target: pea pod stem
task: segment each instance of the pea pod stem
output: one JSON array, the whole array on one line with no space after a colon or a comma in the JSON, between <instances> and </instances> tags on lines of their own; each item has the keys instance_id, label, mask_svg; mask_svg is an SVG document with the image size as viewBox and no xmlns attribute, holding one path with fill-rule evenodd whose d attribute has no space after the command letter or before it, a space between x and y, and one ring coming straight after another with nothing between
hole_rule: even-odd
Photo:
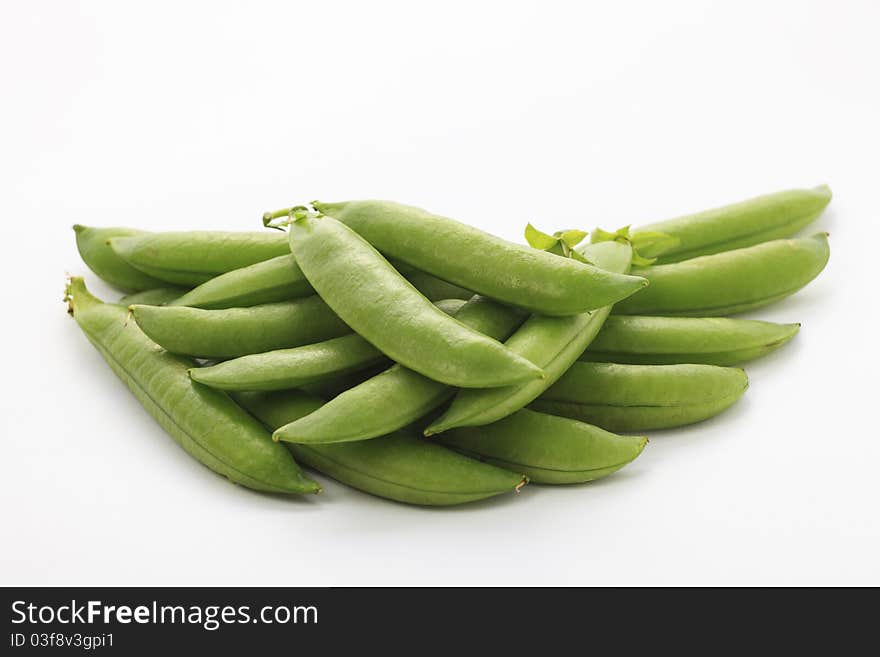
<instances>
[{"instance_id":1,"label":"pea pod stem","mask_svg":"<svg viewBox=\"0 0 880 657\"><path fill-rule=\"evenodd\" d=\"M268 211L263 214L263 223L264 227L283 229L284 227L288 225L292 214L298 209L304 206L293 206L291 207L282 208L275 211ZM283 224L274 223L279 219L284 219Z\"/></svg>"}]
</instances>

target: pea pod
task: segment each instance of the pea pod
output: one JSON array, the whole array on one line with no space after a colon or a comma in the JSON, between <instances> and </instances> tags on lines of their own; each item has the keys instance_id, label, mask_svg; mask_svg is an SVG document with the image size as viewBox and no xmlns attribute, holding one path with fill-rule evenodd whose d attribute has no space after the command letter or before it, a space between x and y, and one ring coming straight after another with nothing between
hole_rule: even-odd
<instances>
[{"instance_id":1,"label":"pea pod","mask_svg":"<svg viewBox=\"0 0 880 657\"><path fill-rule=\"evenodd\" d=\"M88 292L81 278L72 278L68 285L66 295L71 313L82 330L113 370L164 429L190 454L211 469L237 483L256 490L289 493L317 493L321 487L305 476L287 451L272 440L264 428L222 393L192 382L187 372L193 362L159 349L131 322L127 322L125 307L103 303Z\"/></svg>"},{"instance_id":2,"label":"pea pod","mask_svg":"<svg viewBox=\"0 0 880 657\"><path fill-rule=\"evenodd\" d=\"M610 272L577 261L502 240L477 229L414 207L383 201L355 201L340 203L312 203L320 212L332 216L351 227L386 256L402 261L441 279L501 302L534 312L550 315L571 315L606 306L632 294L647 284L643 279Z\"/></svg>"},{"instance_id":3,"label":"pea pod","mask_svg":"<svg viewBox=\"0 0 880 657\"><path fill-rule=\"evenodd\" d=\"M718 414L733 404L748 388L748 378L742 369L696 364L670 365L631 365L578 362L553 386L530 405L531 409L594 424L611 431L637 432L675 427L702 421Z\"/></svg>"},{"instance_id":4,"label":"pea pod","mask_svg":"<svg viewBox=\"0 0 880 657\"><path fill-rule=\"evenodd\" d=\"M225 359L314 343L351 333L351 329L331 311L319 297L312 296L292 301L261 305L250 308L233 308L221 310L207 310L185 307L135 305L130 308L136 323L152 340L171 352L205 358Z\"/></svg>"},{"instance_id":5,"label":"pea pod","mask_svg":"<svg viewBox=\"0 0 880 657\"><path fill-rule=\"evenodd\" d=\"M289 389L330 378L337 375L359 370L384 360L384 355L356 334L350 334L321 342L288 349L277 350L244 356L209 366L190 369L190 375L193 380L213 388L230 391L265 391Z\"/></svg>"},{"instance_id":6,"label":"pea pod","mask_svg":"<svg viewBox=\"0 0 880 657\"><path fill-rule=\"evenodd\" d=\"M411 504L436 506L462 504L517 490L526 482L524 476L465 457L456 452L409 434L396 433L370 441L330 445L288 445L293 454L303 463L349 486L380 497ZM297 391L287 391L280 393L238 393L233 397L271 430L293 421L321 407L321 400Z\"/></svg>"},{"instance_id":7,"label":"pea pod","mask_svg":"<svg viewBox=\"0 0 880 657\"><path fill-rule=\"evenodd\" d=\"M123 297L116 304L127 307L133 305L152 305L159 306L164 305L180 297L186 290L182 288L174 287L160 287L130 294Z\"/></svg>"},{"instance_id":8,"label":"pea pod","mask_svg":"<svg viewBox=\"0 0 880 657\"><path fill-rule=\"evenodd\" d=\"M448 317L420 293L362 237L343 224L328 216L316 216L301 211L290 224L290 247L299 265L319 295L347 325L395 361L437 381L462 387L487 387L504 385L543 377L541 369L496 341Z\"/></svg>"},{"instance_id":9,"label":"pea pod","mask_svg":"<svg viewBox=\"0 0 880 657\"><path fill-rule=\"evenodd\" d=\"M824 269L829 257L827 234L822 233L810 237L772 241L745 248L695 258L678 263L640 268L635 270L651 282L647 288L615 305L613 313L631 315L691 316L701 317L730 315L762 307L793 294L814 279Z\"/></svg>"},{"instance_id":10,"label":"pea pod","mask_svg":"<svg viewBox=\"0 0 880 657\"><path fill-rule=\"evenodd\" d=\"M575 362L598 332L611 310L610 305L594 311L566 317L531 316L505 343L508 348L542 367L547 377L541 380L485 390L460 390L448 409L425 429L425 435L432 435L455 427L485 425L503 418L526 406L554 383ZM616 273L628 271L631 262L632 250L629 244L610 241L587 245L583 250L584 255L599 266Z\"/></svg>"},{"instance_id":11,"label":"pea pod","mask_svg":"<svg viewBox=\"0 0 880 657\"><path fill-rule=\"evenodd\" d=\"M263 304L290 300L312 295L314 291L290 253L226 272L208 280L169 304L176 306L187 306L206 309L222 309L236 307L248 307Z\"/></svg>"},{"instance_id":12,"label":"pea pod","mask_svg":"<svg viewBox=\"0 0 880 657\"><path fill-rule=\"evenodd\" d=\"M146 231L120 227L102 228L89 227L77 224L73 226L76 236L77 247L81 257L88 267L104 281L121 290L128 291L141 291L166 286L166 282L150 276L133 267L115 253L109 245L109 239L114 238L148 235Z\"/></svg>"},{"instance_id":13,"label":"pea pod","mask_svg":"<svg viewBox=\"0 0 880 657\"><path fill-rule=\"evenodd\" d=\"M355 372L386 360L383 354L356 333L321 342L294 348L244 356L206 367L194 368L189 372L194 381L219 389L237 391L263 391L288 389L326 380L351 372ZM444 312L453 313L465 303L460 300L444 300L437 304Z\"/></svg>"},{"instance_id":14,"label":"pea pod","mask_svg":"<svg viewBox=\"0 0 880 657\"><path fill-rule=\"evenodd\" d=\"M216 276L176 299L168 305L186 306L207 309L222 309L234 307L246 307L301 298L314 294L314 290L290 253ZM467 291L396 262L395 267L420 291L431 300L458 298L468 299L470 295Z\"/></svg>"},{"instance_id":15,"label":"pea pod","mask_svg":"<svg viewBox=\"0 0 880 657\"><path fill-rule=\"evenodd\" d=\"M792 236L819 216L831 200L831 190L825 185L810 189L795 189L762 196L738 203L694 214L647 225L633 233L633 243L643 257L657 256L656 264L666 264L692 258L751 246L764 242ZM677 246L664 249L662 253L655 253L650 246L642 246L640 236L647 232L660 232L677 240Z\"/></svg>"},{"instance_id":16,"label":"pea pod","mask_svg":"<svg viewBox=\"0 0 880 657\"><path fill-rule=\"evenodd\" d=\"M650 365L658 364L698 363L723 366L738 364L770 353L790 341L800 328L800 324L778 324L760 321L724 318L696 318L629 316L609 316L598 335L579 359L584 361Z\"/></svg>"},{"instance_id":17,"label":"pea pod","mask_svg":"<svg viewBox=\"0 0 880 657\"><path fill-rule=\"evenodd\" d=\"M110 246L117 255L130 265L154 278L178 285L191 286L199 285L220 274L290 253L284 235L274 231L256 232L188 231L178 232L150 233L128 237L110 238Z\"/></svg>"},{"instance_id":18,"label":"pea pod","mask_svg":"<svg viewBox=\"0 0 880 657\"><path fill-rule=\"evenodd\" d=\"M449 399L456 390L397 364L390 368L341 392L331 400L311 413L276 430L273 439L305 444L361 441L385 435L402 428L420 419ZM495 303L483 297L475 296L455 313L455 318L463 324L495 339L506 339L526 317L521 311Z\"/></svg>"},{"instance_id":19,"label":"pea pod","mask_svg":"<svg viewBox=\"0 0 880 657\"><path fill-rule=\"evenodd\" d=\"M497 466L525 474L533 484L567 484L591 481L610 475L634 460L643 450L649 440L641 436L620 436L583 422L523 409L495 423L479 427L467 427L451 430L439 438L442 443Z\"/></svg>"}]
</instances>

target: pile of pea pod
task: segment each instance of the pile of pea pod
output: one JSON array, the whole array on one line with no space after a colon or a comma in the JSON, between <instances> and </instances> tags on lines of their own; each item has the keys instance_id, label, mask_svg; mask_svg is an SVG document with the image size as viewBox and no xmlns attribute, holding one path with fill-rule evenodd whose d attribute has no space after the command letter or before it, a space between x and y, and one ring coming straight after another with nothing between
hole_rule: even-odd
<instances>
[{"instance_id":1,"label":"pile of pea pod","mask_svg":"<svg viewBox=\"0 0 880 657\"><path fill-rule=\"evenodd\" d=\"M829 259L827 233L796 237L830 203L831 193L826 186L785 191L635 229L543 232L528 225L525 245L508 242L456 221L389 201L316 202L265 214L263 230L250 232L149 232L126 228L74 227L79 254L94 274L129 296L107 303L92 296L79 276L67 280L67 307L84 334L149 412L184 449L210 469L247 488L277 493L317 493L322 489L301 466L373 495L409 504L452 505L517 491L525 484L575 484L607 477L639 456L648 442L643 432L687 425L715 416L734 404L748 388L747 374L738 365L771 352L791 340L801 326L726 317L765 306L797 292L821 272Z\"/></svg>"}]
</instances>

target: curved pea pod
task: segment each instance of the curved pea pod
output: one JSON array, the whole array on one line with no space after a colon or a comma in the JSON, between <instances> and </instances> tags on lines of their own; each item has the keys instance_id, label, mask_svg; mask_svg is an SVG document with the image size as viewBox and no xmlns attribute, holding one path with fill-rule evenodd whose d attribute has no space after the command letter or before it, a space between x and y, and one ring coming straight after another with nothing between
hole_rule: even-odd
<instances>
[{"instance_id":1,"label":"curved pea pod","mask_svg":"<svg viewBox=\"0 0 880 657\"><path fill-rule=\"evenodd\" d=\"M278 256L221 274L208 280L169 304L175 306L186 306L207 309L222 309L236 307L246 307L295 299L313 295L314 291L291 254Z\"/></svg>"},{"instance_id":2,"label":"curved pea pod","mask_svg":"<svg viewBox=\"0 0 880 657\"><path fill-rule=\"evenodd\" d=\"M512 243L456 221L413 207L386 201L353 201L340 203L313 203L313 207L351 227L386 256L399 260L444 280L495 300L537 313L549 315L571 315L606 306L634 293L646 284L642 278L609 272L568 258L561 258L540 250Z\"/></svg>"},{"instance_id":3,"label":"curved pea pod","mask_svg":"<svg viewBox=\"0 0 880 657\"><path fill-rule=\"evenodd\" d=\"M651 365L689 363L698 363L723 366L739 364L765 355L781 347L794 337L801 324L779 324L762 321L722 318L695 318L632 316L609 316L601 330L579 359L585 361Z\"/></svg>"},{"instance_id":4,"label":"curved pea pod","mask_svg":"<svg viewBox=\"0 0 880 657\"><path fill-rule=\"evenodd\" d=\"M150 233L128 237L110 238L110 246L117 255L130 265L154 278L174 284L192 287L199 285L220 274L290 253L284 235L276 231L254 232L199 231Z\"/></svg>"},{"instance_id":5,"label":"curved pea pod","mask_svg":"<svg viewBox=\"0 0 880 657\"><path fill-rule=\"evenodd\" d=\"M314 290L291 253L218 275L176 299L167 305L186 306L207 309L222 309L236 307L246 307L295 299L315 294ZM424 273L413 270L407 266L398 266L399 271L420 291L430 300L471 297L466 291Z\"/></svg>"},{"instance_id":6,"label":"curved pea pod","mask_svg":"<svg viewBox=\"0 0 880 657\"><path fill-rule=\"evenodd\" d=\"M219 389L234 391L264 391L288 389L331 379L353 372L359 371L387 360L383 354L357 334L350 334L317 343L291 348L244 356L209 366L191 369L190 374L194 381ZM466 302L459 300L443 300L437 304L444 312L453 313Z\"/></svg>"},{"instance_id":7,"label":"curved pea pod","mask_svg":"<svg viewBox=\"0 0 880 657\"><path fill-rule=\"evenodd\" d=\"M830 202L832 195L830 188L824 185L810 189L794 189L758 197L734 204L686 216L646 225L633 233L633 242L640 255L647 257L657 256L656 264L666 264L705 255L747 247L767 241L790 237L816 219ZM648 231L662 233L677 240L677 246L664 249L662 253L654 252L651 246L642 246L640 235Z\"/></svg>"},{"instance_id":8,"label":"curved pea pod","mask_svg":"<svg viewBox=\"0 0 880 657\"><path fill-rule=\"evenodd\" d=\"M234 482L256 490L287 493L317 493L321 487L304 475L289 453L281 446L273 442L265 429L224 394L192 382L187 371L194 363L160 349L143 334L134 323L126 321L126 310L119 305L103 303L88 292L81 278L72 278L66 293L70 311L81 329L117 375L165 430L189 453L209 468Z\"/></svg>"},{"instance_id":9,"label":"curved pea pod","mask_svg":"<svg viewBox=\"0 0 880 657\"><path fill-rule=\"evenodd\" d=\"M303 212L295 215L290 225L290 248L301 268L319 295L346 324L393 360L432 379L451 385L466 387L487 387L504 385L543 377L541 369L527 359L513 352L497 341L466 326L443 313L419 292L372 246L353 230L329 216L316 216Z\"/></svg>"},{"instance_id":10,"label":"curved pea pod","mask_svg":"<svg viewBox=\"0 0 880 657\"><path fill-rule=\"evenodd\" d=\"M454 394L454 389L395 363L394 366L352 386L347 386L327 403L310 413L277 429L272 438L285 441L308 444L360 441L379 437L412 424L440 406ZM498 304L483 297L475 296L461 307L455 314L455 318L463 324L495 339L506 339L526 317L522 311Z\"/></svg>"},{"instance_id":11,"label":"curved pea pod","mask_svg":"<svg viewBox=\"0 0 880 657\"><path fill-rule=\"evenodd\" d=\"M826 233L821 233L810 237L772 241L741 249L695 258L678 263L640 268L636 271L651 282L647 288L614 306L614 314L709 317L729 315L756 309L782 299L796 292L813 280L825 267L830 253Z\"/></svg>"},{"instance_id":12,"label":"curved pea pod","mask_svg":"<svg viewBox=\"0 0 880 657\"><path fill-rule=\"evenodd\" d=\"M380 497L410 504L435 506L467 503L520 489L526 482L524 476L474 460L418 437L403 433L395 433L375 440L331 445L288 445L289 449L302 463L349 486ZM319 408L322 400L297 391L286 391L282 393L236 393L233 398L271 430L293 421Z\"/></svg>"},{"instance_id":13,"label":"curved pea pod","mask_svg":"<svg viewBox=\"0 0 880 657\"><path fill-rule=\"evenodd\" d=\"M164 305L178 298L187 291L183 288L173 287L161 287L133 293L123 297L116 302L118 305L127 307L133 305L152 305L159 306Z\"/></svg>"},{"instance_id":14,"label":"curved pea pod","mask_svg":"<svg viewBox=\"0 0 880 657\"><path fill-rule=\"evenodd\" d=\"M81 257L90 270L106 282L122 291L141 291L166 286L166 282L153 277L133 267L113 252L109 243L110 239L115 238L147 235L147 232L123 227L99 228L85 226L77 224L73 226L76 236L77 247Z\"/></svg>"},{"instance_id":15,"label":"curved pea pod","mask_svg":"<svg viewBox=\"0 0 880 657\"><path fill-rule=\"evenodd\" d=\"M742 369L696 364L668 365L631 365L578 362L552 387L529 407L534 410L570 418L597 425L610 431L637 432L681 426L701 421L717 415L738 400L748 387L748 377Z\"/></svg>"},{"instance_id":16,"label":"curved pea pod","mask_svg":"<svg viewBox=\"0 0 880 657\"><path fill-rule=\"evenodd\" d=\"M479 427L468 427L451 430L439 438L440 442L491 464L525 474L533 484L567 484L591 481L610 475L631 462L643 451L648 439L641 436L620 436L591 425L570 419L523 409L495 423Z\"/></svg>"},{"instance_id":17,"label":"curved pea pod","mask_svg":"<svg viewBox=\"0 0 880 657\"><path fill-rule=\"evenodd\" d=\"M292 301L261 305L248 308L233 308L221 310L205 310L187 307L134 305L129 308L138 325L152 340L171 352L205 358L225 359L314 343L351 333L351 329L331 311L319 297L313 296Z\"/></svg>"},{"instance_id":18,"label":"curved pea pod","mask_svg":"<svg viewBox=\"0 0 880 657\"><path fill-rule=\"evenodd\" d=\"M193 380L213 388L230 391L266 391L290 389L368 367L384 360L384 355L356 334L350 334L314 344L244 356L205 367L192 368L189 373Z\"/></svg>"},{"instance_id":19,"label":"curved pea pod","mask_svg":"<svg viewBox=\"0 0 880 657\"><path fill-rule=\"evenodd\" d=\"M546 374L544 379L516 385L483 390L460 390L448 409L425 429L425 435L432 435L456 427L485 425L503 418L526 406L552 385L575 362L598 332L611 310L610 305L600 309L567 317L532 316L504 343L508 348L540 366ZM629 244L610 241L587 245L582 253L598 266L613 272L624 272L629 269L632 257L632 250Z\"/></svg>"}]
</instances>

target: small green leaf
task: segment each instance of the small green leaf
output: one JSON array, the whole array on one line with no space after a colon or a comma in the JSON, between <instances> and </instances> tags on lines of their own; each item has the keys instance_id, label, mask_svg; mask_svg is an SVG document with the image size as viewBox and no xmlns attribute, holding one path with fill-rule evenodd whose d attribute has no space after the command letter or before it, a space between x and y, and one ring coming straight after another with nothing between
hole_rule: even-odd
<instances>
[{"instance_id":1,"label":"small green leaf","mask_svg":"<svg viewBox=\"0 0 880 657\"><path fill-rule=\"evenodd\" d=\"M558 244L559 240L555 237L538 230L529 222L525 229L524 235L527 242L531 247L541 250L549 250Z\"/></svg>"},{"instance_id":2,"label":"small green leaf","mask_svg":"<svg viewBox=\"0 0 880 657\"><path fill-rule=\"evenodd\" d=\"M570 229L556 233L556 236L562 240L562 242L570 248L573 248L582 242L588 234L586 231L575 229Z\"/></svg>"},{"instance_id":3,"label":"small green leaf","mask_svg":"<svg viewBox=\"0 0 880 657\"><path fill-rule=\"evenodd\" d=\"M572 248L582 241L589 233L576 229L571 229L555 232L552 236L536 229L530 222L525 228L525 238L531 247L564 257L571 258L584 263L591 264L583 255Z\"/></svg>"},{"instance_id":4,"label":"small green leaf","mask_svg":"<svg viewBox=\"0 0 880 657\"><path fill-rule=\"evenodd\" d=\"M598 243L608 241L613 241L616 237L616 233L609 232L597 227L590 234L590 243Z\"/></svg>"}]
</instances>

